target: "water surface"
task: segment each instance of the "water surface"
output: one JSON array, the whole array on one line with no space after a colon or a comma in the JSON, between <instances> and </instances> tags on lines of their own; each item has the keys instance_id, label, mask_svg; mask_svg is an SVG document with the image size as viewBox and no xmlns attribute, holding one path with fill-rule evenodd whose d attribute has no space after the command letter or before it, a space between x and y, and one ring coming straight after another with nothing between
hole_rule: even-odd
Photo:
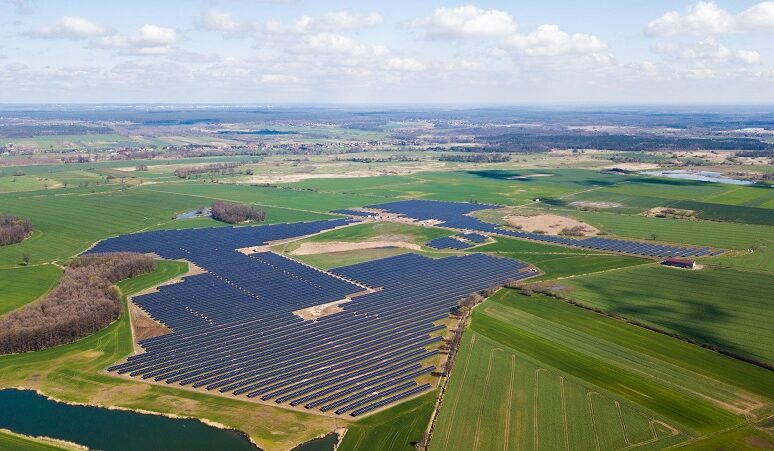
<instances>
[{"instance_id":1,"label":"water surface","mask_svg":"<svg viewBox=\"0 0 774 451\"><path fill-rule=\"evenodd\" d=\"M162 416L85 406L78 406L52 401L30 390L4 389L0 391L0 427L29 436L42 436L64 440L86 446L91 449L110 451L160 450L171 451L226 450L233 451L256 451L256 447L239 431L218 429L193 419L175 419Z\"/></svg>"},{"instance_id":2,"label":"water surface","mask_svg":"<svg viewBox=\"0 0 774 451\"><path fill-rule=\"evenodd\" d=\"M708 171L665 170L664 170L662 171L643 171L639 173L645 175L654 176L701 181L740 185L750 185L754 183L753 181L732 178L723 176L721 173Z\"/></svg>"}]
</instances>

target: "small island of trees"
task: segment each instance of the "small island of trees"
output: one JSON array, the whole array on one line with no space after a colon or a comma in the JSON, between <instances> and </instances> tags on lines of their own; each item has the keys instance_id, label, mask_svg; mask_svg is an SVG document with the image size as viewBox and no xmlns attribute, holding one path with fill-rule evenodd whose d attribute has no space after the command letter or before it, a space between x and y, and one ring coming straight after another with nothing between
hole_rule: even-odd
<instances>
[{"instance_id":1,"label":"small island of trees","mask_svg":"<svg viewBox=\"0 0 774 451\"><path fill-rule=\"evenodd\" d=\"M28 237L32 230L32 222L28 219L6 214L0 214L0 246L18 243Z\"/></svg>"},{"instance_id":2,"label":"small island of trees","mask_svg":"<svg viewBox=\"0 0 774 451\"><path fill-rule=\"evenodd\" d=\"M232 224L252 222L259 222L265 220L267 214L262 210L251 205L234 203L222 201L215 201L211 208L211 216L215 219Z\"/></svg>"},{"instance_id":3,"label":"small island of trees","mask_svg":"<svg viewBox=\"0 0 774 451\"><path fill-rule=\"evenodd\" d=\"M115 285L118 281L153 271L155 267L155 261L152 257L137 253L111 253L77 257L66 268L60 283L44 298L0 317L0 354L33 351L72 342L98 331L118 318L122 309L120 290Z\"/></svg>"}]
</instances>

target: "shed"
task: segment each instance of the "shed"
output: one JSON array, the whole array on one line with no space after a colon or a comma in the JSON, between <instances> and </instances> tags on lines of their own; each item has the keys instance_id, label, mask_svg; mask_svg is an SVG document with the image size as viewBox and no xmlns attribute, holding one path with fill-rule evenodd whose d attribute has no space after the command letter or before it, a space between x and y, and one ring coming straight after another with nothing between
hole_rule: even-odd
<instances>
[{"instance_id":1,"label":"shed","mask_svg":"<svg viewBox=\"0 0 774 451\"><path fill-rule=\"evenodd\" d=\"M695 269L697 263L693 260L682 259L676 258L668 258L661 262L662 265L675 267L689 269Z\"/></svg>"}]
</instances>

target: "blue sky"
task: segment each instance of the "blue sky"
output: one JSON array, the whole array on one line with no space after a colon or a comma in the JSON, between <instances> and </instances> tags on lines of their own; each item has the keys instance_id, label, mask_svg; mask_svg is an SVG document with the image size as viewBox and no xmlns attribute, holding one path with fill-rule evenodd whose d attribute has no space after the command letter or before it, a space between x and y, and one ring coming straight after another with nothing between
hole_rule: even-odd
<instances>
[{"instance_id":1,"label":"blue sky","mask_svg":"<svg viewBox=\"0 0 774 451\"><path fill-rule=\"evenodd\" d=\"M458 3L419 1L284 1L280 0L86 1L0 0L0 103L88 103L131 102L212 103L306 103L493 104L774 103L774 1L579 1L574 0Z\"/></svg>"}]
</instances>

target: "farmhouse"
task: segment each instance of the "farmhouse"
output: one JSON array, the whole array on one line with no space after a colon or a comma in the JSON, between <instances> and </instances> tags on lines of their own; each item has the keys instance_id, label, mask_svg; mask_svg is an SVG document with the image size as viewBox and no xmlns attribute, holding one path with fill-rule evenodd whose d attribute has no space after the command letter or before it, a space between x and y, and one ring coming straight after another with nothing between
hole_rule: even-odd
<instances>
[{"instance_id":1,"label":"farmhouse","mask_svg":"<svg viewBox=\"0 0 774 451\"><path fill-rule=\"evenodd\" d=\"M682 259L676 258L668 258L661 262L662 265L675 267L687 269L696 269L696 262L693 260Z\"/></svg>"}]
</instances>

